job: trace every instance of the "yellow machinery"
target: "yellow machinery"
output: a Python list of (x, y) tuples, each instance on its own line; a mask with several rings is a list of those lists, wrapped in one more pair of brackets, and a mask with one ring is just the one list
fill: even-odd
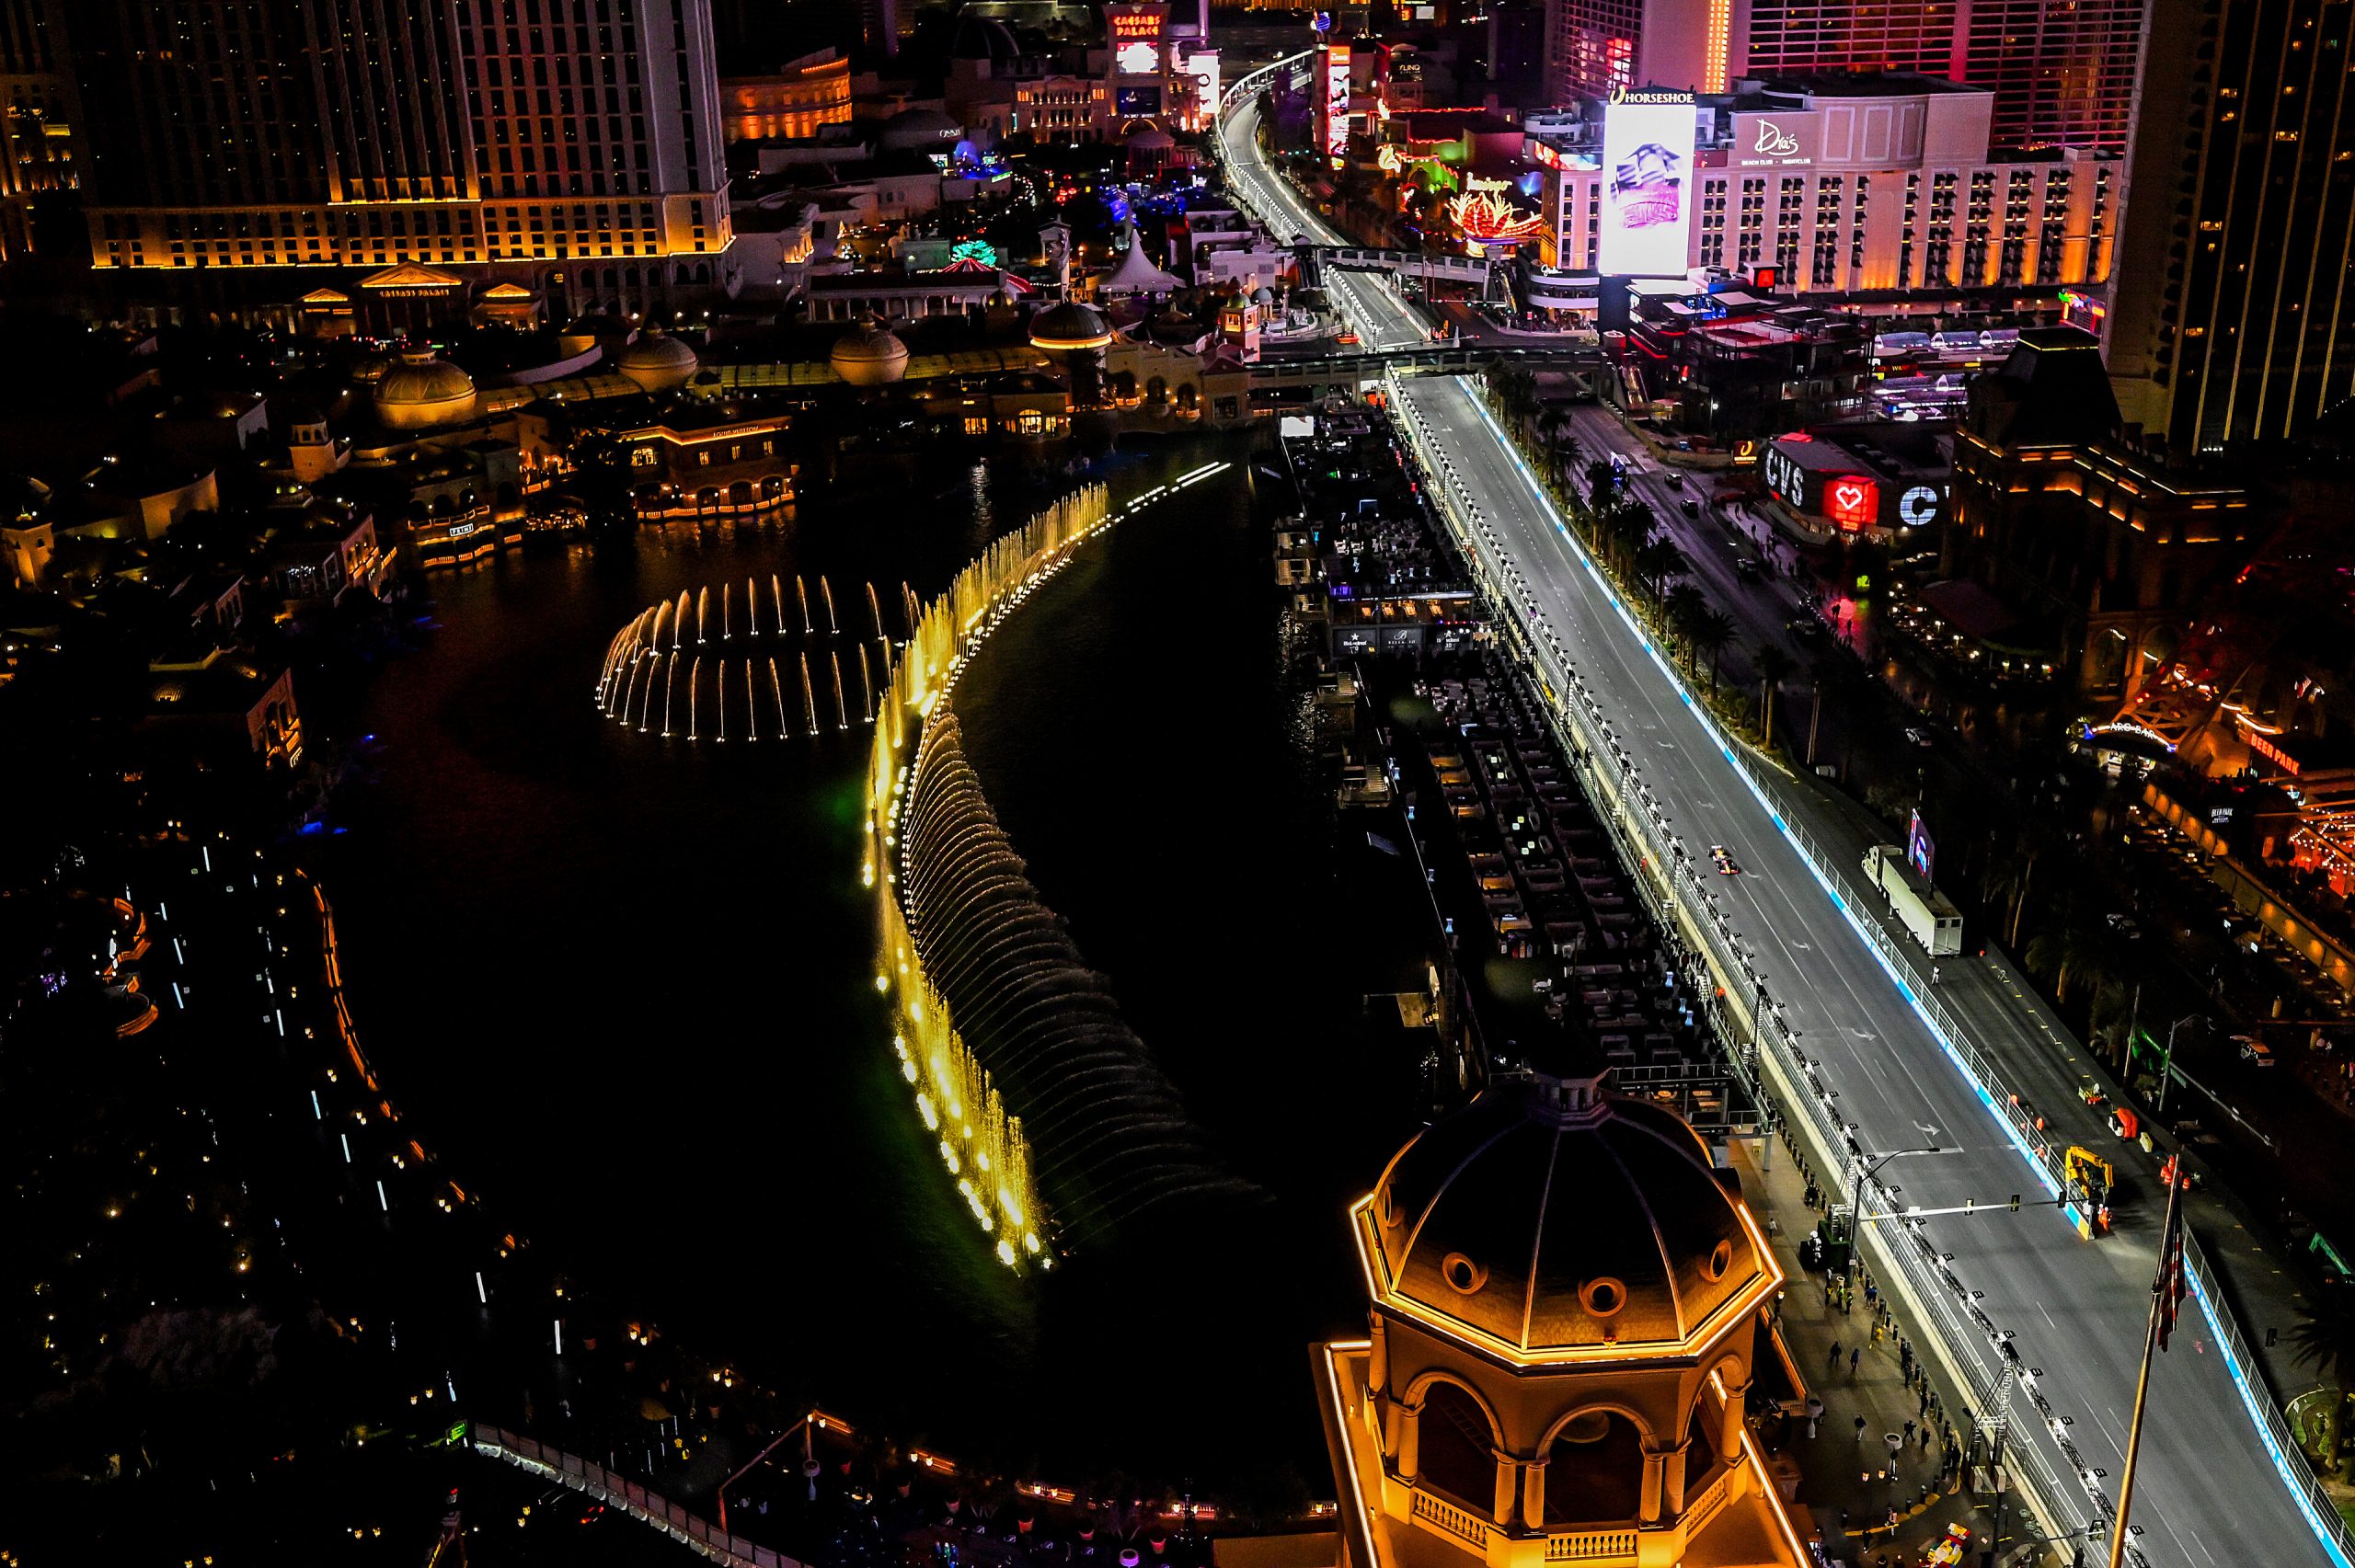
[(2111, 1163), (2081, 1145), (2068, 1148), (2063, 1162), (2068, 1195), (2079, 1205), (2079, 1234), (2089, 1241), (2108, 1232), (2109, 1226), (2109, 1205), (2116, 1180)]

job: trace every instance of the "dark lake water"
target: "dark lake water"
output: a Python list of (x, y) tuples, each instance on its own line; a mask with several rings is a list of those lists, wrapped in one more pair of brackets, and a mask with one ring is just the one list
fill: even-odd
[(1361, 1026), (1353, 933), (1396, 890), (1394, 867), (1339, 834), (1299, 740), (1300, 707), (1281, 659), (1266, 527), (1282, 497), (1239, 441), (1201, 441), (1116, 455), (1108, 467), (1114, 502), (1213, 457), (1235, 466), (1113, 531), (998, 635), (958, 695), (975, 766), (1037, 881), (1227, 1162), (1261, 1196), (1179, 1210), (1037, 1281), (999, 1269), (939, 1168), (895, 1067), (871, 984), (871, 908), (858, 880), (863, 738), (693, 747), (621, 729), (590, 701), (608, 638), (645, 604), (708, 584), (824, 571), (841, 593), (870, 578), (929, 593), (982, 542), (1028, 516), (1035, 495), (984, 470), (913, 464), (808, 506), (788, 533), (741, 539), (646, 536), (635, 551), (534, 555), (432, 580), (432, 624), (356, 696), (305, 706), (328, 733), (369, 736), (369, 780), (346, 789), (318, 858), (340, 915), (347, 981), (377, 1063), (452, 1169), (590, 1288), (800, 1398), (949, 1451), (1083, 1480), (1112, 1472), (1329, 1494), (1304, 1348), (1314, 1335), (1363, 1326), (1341, 1210), (1419, 1124), (1414, 1070), (1392, 1031)]

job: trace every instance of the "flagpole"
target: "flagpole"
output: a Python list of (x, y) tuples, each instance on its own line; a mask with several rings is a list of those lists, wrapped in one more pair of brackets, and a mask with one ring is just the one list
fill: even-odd
[(2124, 1463), (2119, 1504), (2109, 1549), (2108, 1568), (2120, 1568), (2128, 1535), (2129, 1520), (2150, 1376), (2158, 1341), (2162, 1312), (2174, 1285), (2174, 1256), (2177, 1242), (2178, 1205), (2183, 1178), (2179, 1169), (2169, 1177), (2167, 1207), (2157, 1275), (2153, 1288), (2150, 1310)]

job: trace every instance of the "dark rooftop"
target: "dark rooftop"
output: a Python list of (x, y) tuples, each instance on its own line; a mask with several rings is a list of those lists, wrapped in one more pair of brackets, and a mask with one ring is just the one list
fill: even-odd
[(2074, 326), (2048, 326), (2024, 329), (2016, 347), (2000, 366), (1971, 383), (1966, 424), (1974, 434), (1999, 445), (2071, 445), (2102, 441), (2120, 428), (2121, 416), (2095, 337)]

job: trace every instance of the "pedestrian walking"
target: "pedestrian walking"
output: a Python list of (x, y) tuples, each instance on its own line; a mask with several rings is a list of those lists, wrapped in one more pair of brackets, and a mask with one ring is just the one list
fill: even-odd
[(1843, 1347), (1836, 1338), (1830, 1348), (1828, 1370), (1832, 1372), (1837, 1371)]
[(1855, 1418), (1855, 1432), (1854, 1442), (1860, 1446), (1867, 1425), (1867, 1419), (1864, 1415), (1860, 1414)]
[(1849, 1370), (1852, 1377), (1856, 1373), (1861, 1358), (1861, 1349), (1851, 1349), (1848, 1356)]
[(1884, 1435), (1884, 1440), (1889, 1451), (1893, 1476), (1896, 1462), (1901, 1452), (1904, 1440), (1897, 1432), (1892, 1431)]
[(1901, 1368), (1905, 1376), (1910, 1379), (1913, 1370), (1913, 1356), (1909, 1340), (1900, 1339), (1900, 1356)]
[(1881, 1341), (1882, 1332), (1880, 1322), (1876, 1318), (1871, 1326), (1870, 1342), (1874, 1346), (1878, 1347)]
[(1908, 1418), (1903, 1424), (1902, 1431), (1904, 1442), (1909, 1445), (1913, 1441), (1917, 1427), (1916, 1421)]
[(1922, 1391), (1918, 1403), (1918, 1414), (1926, 1420), (1930, 1413), (1930, 1407), (1934, 1401), (1934, 1397), (1925, 1387)]

